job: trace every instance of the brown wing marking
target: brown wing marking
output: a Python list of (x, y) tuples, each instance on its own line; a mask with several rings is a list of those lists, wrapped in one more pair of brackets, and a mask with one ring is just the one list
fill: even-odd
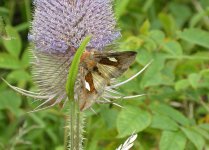
[(102, 53), (96, 52), (94, 55), (95, 60), (97, 60), (97, 66), (102, 75), (106, 77), (107, 78), (116, 78), (123, 74), (129, 67), (133, 62), (135, 59), (137, 53), (132, 51), (127, 51), (125, 52), (118, 52), (106, 53)]
[(86, 76), (85, 77), (86, 82), (89, 84), (90, 88), (90, 92), (94, 92), (95, 90), (94, 84), (93, 81), (93, 77), (91, 73), (92, 72), (88, 72)]
[[(117, 67), (119, 64), (119, 59), (118, 61), (116, 58), (112, 57), (108, 58), (100, 58), (102, 59), (98, 62), (101, 64), (113, 66)], [(117, 61), (111, 61), (110, 58), (112, 58), (116, 59), (116, 60)]]
[[(83, 87), (81, 92), (80, 95), (80, 110), (82, 111), (90, 107), (91, 107), (91, 106), (95, 101), (98, 95), (94, 85), (93, 76), (91, 72), (88, 72), (84, 77), (83, 83)], [(88, 88), (86, 84), (88, 84), (89, 87)]]

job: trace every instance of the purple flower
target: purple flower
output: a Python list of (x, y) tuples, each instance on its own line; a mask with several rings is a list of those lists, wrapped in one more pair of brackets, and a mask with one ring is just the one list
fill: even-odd
[[(63, 101), (67, 101), (67, 95), (65, 90), (65, 86), (70, 65), (76, 50), (80, 45), (82, 41), (86, 36), (91, 35), (92, 38), (87, 48), (93, 48), (98, 50), (102, 50), (105, 47), (113, 43), (116, 39), (120, 37), (120, 32), (115, 28), (116, 24), (112, 9), (112, 0), (35, 0), (34, 3), (35, 9), (34, 14), (34, 18), (29, 36), (29, 40), (34, 43), (33, 54), (34, 54), (32, 70), (33, 76), (38, 86), (38, 92), (31, 92), (13, 87), (16, 90), (28, 96), (35, 97), (33, 98), (43, 100), (43, 103), (37, 108), (43, 107), (50, 102), (52, 106)], [(75, 91), (78, 95), (80, 89), (80, 85), (76, 84)], [(78, 76), (78, 84), (80, 78)]]
[[(35, 0), (34, 3), (35, 7), (34, 18), (28, 39), (34, 44), (34, 48), (32, 50), (33, 54), (32, 69), (33, 76), (38, 86), (39, 91), (35, 92), (27, 91), (10, 85), (13, 89), (27, 96), (43, 101), (35, 110), (41, 110), (38, 108), (47, 108), (46, 105), (49, 107), (53, 106), (63, 101), (65, 102), (68, 100), (65, 88), (68, 73), (74, 53), (86, 36), (93, 35), (87, 49), (93, 49), (102, 50), (107, 46), (111, 45), (116, 39), (120, 37), (120, 32), (116, 28), (116, 24), (112, 9), (112, 0)], [(110, 85), (106, 86), (101, 90), (100, 97), (96, 97), (96, 102), (101, 103), (110, 103), (110, 99), (133, 98), (143, 95), (129, 96), (124, 97), (124, 96), (116, 91), (115, 89), (131, 80), (140, 74), (148, 65), (144, 67), (144, 69), (126, 81), (116, 84), (115, 80), (111, 81)], [(75, 85), (75, 98), (76, 100), (82, 89), (80, 74), (78, 74), (77, 81)], [(87, 98), (91, 100), (91, 97)]]
[(92, 39), (88, 46), (101, 50), (104, 47), (111, 44), (114, 40), (120, 37), (120, 32), (115, 28), (116, 24), (112, 9), (112, 0), (34, 0), (35, 9), (34, 14), (34, 19), (32, 23), (32, 28), (30, 33), (29, 38), (35, 45), (35, 50), (42, 51), (52, 53), (60, 52), (62, 53), (66, 52), (69, 47), (73, 47), (78, 48), (82, 40), (88, 35), (93, 35)]

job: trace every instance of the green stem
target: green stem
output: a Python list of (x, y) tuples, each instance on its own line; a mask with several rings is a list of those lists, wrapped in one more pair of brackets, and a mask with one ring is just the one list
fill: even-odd
[[(75, 143), (76, 139), (75, 139), (77, 135), (75, 135), (75, 130), (73, 130), (77, 127), (76, 124), (75, 119), (78, 117), (74, 114), (76, 114), (76, 104), (75, 103), (77, 102), (73, 101), (71, 103), (71, 107), (70, 120), (71, 118), (70, 125), (71, 123), (70, 127), (71, 133), (70, 134), (70, 138), (71, 142), (70, 140), (70, 146), (72, 150), (74, 150), (74, 147), (77, 147), (73, 145), (75, 145)], [(77, 150), (79, 150), (78, 148)]]
[(70, 128), (70, 138), (71, 142), (70, 140), (70, 146), (72, 150), (74, 150), (75, 145), (74, 147), (75, 143), (74, 145), (75, 142), (75, 139), (74, 139), (76, 135), (75, 136), (74, 129), (76, 127), (75, 120), (76, 115), (75, 117), (75, 115), (76, 111), (75, 113), (76, 109), (75, 107), (75, 103), (74, 99), (71, 103), (71, 108), (70, 121), (70, 125), (71, 123)]
[(69, 120), (69, 126), (68, 130), (65, 131), (68, 132), (67, 141), (67, 145), (65, 147), (66, 150), (82, 150), (82, 146), (83, 136), (82, 135), (83, 131), (83, 124), (84, 126), (83, 115), (81, 111), (80, 113), (78, 102), (76, 101), (71, 101), (70, 111)]
[[(76, 121), (77, 127), (76, 132), (77, 130), (76, 134), (77, 132), (77, 137), (76, 135), (78, 143), (77, 141), (76, 143), (76, 149), (81, 149), (79, 148), (80, 146), (81, 144), (82, 146), (82, 142), (83, 136), (82, 138), (83, 133), (81, 132), (79, 131), (81, 131), (80, 127), (84, 125), (82, 124), (81, 123), (80, 118), (81, 120), (80, 116), (80, 112), (81, 113), (79, 109), (79, 108), (78, 104), (75, 108), (77, 110), (76, 113), (77, 113), (76, 116)], [(79, 104), (79, 103), (80, 102), (76, 103)]]
[(64, 150), (65, 150), (69, 149), (67, 148), (68, 146), (68, 137), (69, 129), (67, 125), (68, 125), (68, 120), (66, 118), (66, 125), (64, 133)]
[(82, 150), (82, 143), (83, 139), (82, 135), (83, 131), (83, 126), (84, 122), (83, 119), (83, 115), (81, 111), (80, 113), (79, 103), (79, 99), (77, 100), (74, 99), (74, 93), (75, 89), (74, 88), (77, 77), (77, 75), (79, 71), (79, 67), (80, 59), (87, 45), (91, 38), (90, 36), (89, 36), (85, 38), (78, 49), (74, 57), (70, 67), (67, 81), (66, 86), (66, 92), (68, 96), (68, 98), (70, 102), (70, 108), (69, 121), (69, 125), (66, 130), (67, 133), (68, 131), (68, 136), (64, 136), (66, 137), (65, 139), (69, 142), (65, 142), (65, 149), (68, 150)]

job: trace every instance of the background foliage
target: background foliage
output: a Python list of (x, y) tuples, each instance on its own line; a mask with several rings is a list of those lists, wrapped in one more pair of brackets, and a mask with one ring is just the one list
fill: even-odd
[[(141, 76), (122, 87), (121, 92), (127, 95), (146, 93), (147, 95), (143, 97), (127, 101), (117, 101), (126, 108), (122, 109), (112, 105), (97, 105), (93, 108), (98, 112), (96, 114), (90, 111), (87, 112), (86, 129), (86, 141), (85, 146), (87, 150), (112, 150), (119, 146), (134, 131), (138, 132), (138, 138), (133, 149), (148, 150), (146, 149), (161, 150), (196, 150), (209, 149), (209, 36), (209, 0), (172, 0), (168, 1), (164, 0), (117, 0), (114, 6), (119, 26), (121, 29), (123, 37), (119, 42), (119, 50), (134, 50), (138, 52), (137, 58), (135, 63), (128, 72), (124, 75), (123, 79), (128, 78), (139, 70), (151, 60), (155, 60), (152, 64)], [(61, 110), (57, 107), (36, 113), (27, 113), (38, 105), (33, 100), (20, 95), (13, 91), (0, 80), (0, 149), (12, 149), (18, 150), (31, 149), (38, 150), (53, 149), (62, 150), (66, 110)], [(30, 0), (0, 0), (0, 16), (3, 17), (6, 24), (6, 31), (11, 39), (3, 38), (0, 39), (0, 76), (4, 78), (12, 84), (22, 88), (30, 90), (35, 87), (31, 78), (30, 69), (29, 44), (27, 40), (27, 36), (31, 19), (32, 6)], [(1, 37), (6, 32), (0, 31)]]

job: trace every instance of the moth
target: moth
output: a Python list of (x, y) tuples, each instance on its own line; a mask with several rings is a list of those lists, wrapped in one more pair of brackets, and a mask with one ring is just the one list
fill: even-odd
[(104, 91), (106, 86), (110, 86), (111, 82), (111, 79), (113, 79), (117, 78), (123, 74), (130, 66), (134, 61), (137, 53), (133, 51), (117, 52), (100, 52), (95, 50), (91, 50), (89, 51), (85, 51), (82, 56), (80, 62), (80, 71), (79, 69), (81, 80), (81, 92), (80, 90), (78, 94), (79, 96), (79, 100), (80, 110), (84, 110), (88, 108), (102, 95)]

